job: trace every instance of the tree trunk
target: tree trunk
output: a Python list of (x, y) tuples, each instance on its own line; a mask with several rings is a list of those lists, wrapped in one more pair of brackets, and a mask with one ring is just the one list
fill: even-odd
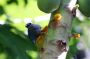
[[(68, 51), (68, 47), (69, 47), (67, 43), (68, 43), (69, 39), (69, 35), (71, 34), (72, 22), (74, 17), (72, 12), (74, 7), (75, 7), (76, 1), (78, 0), (62, 0), (60, 6), (61, 7), (57, 10), (51, 13), (51, 16), (50, 21), (48, 27), (48, 33), (46, 35), (44, 44), (43, 49), (44, 49), (43, 52), (40, 52), (40, 59), (57, 59), (60, 54), (65, 51)], [(57, 14), (58, 13), (62, 16), (60, 20), (57, 22), (54, 21), (54, 15)], [(71, 4), (72, 3), (74, 4)]]

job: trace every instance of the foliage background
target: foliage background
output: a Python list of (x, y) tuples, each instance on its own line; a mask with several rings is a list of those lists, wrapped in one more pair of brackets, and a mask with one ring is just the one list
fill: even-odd
[[(31, 22), (35, 24), (39, 24), (42, 28), (47, 25), (48, 25), (50, 14), (43, 13), (43, 12), (38, 9), (36, 0), (0, 0), (0, 59), (37, 59), (38, 57), (38, 52), (36, 47), (35, 46), (30, 40), (27, 36), (27, 28), (25, 27), (26, 23)], [(90, 51), (90, 35), (89, 37), (90, 33), (90, 19), (86, 17), (81, 15), (83, 19), (80, 19), (80, 16), (79, 18), (75, 18), (72, 24), (73, 29), (72, 27), (72, 33), (79, 33), (81, 34), (81, 38), (77, 40), (78, 39), (71, 40), (68, 45), (70, 46), (70, 50), (67, 55), (67, 59), (73, 58), (77, 53), (77, 50), (82, 48), (82, 44), (83, 45), (83, 49), (86, 51), (88, 50), (90, 53), (89, 49)], [(80, 43), (81, 45), (81, 46), (79, 45), (77, 44)], [(87, 58), (89, 58), (88, 55)], [(79, 48), (77, 47), (79, 46)]]

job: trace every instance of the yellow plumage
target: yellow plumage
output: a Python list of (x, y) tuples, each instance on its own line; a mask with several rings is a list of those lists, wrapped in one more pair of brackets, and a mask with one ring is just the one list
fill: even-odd
[(39, 48), (43, 48), (44, 40), (45, 40), (45, 36), (48, 31), (48, 26), (44, 27), (44, 28), (41, 32), (41, 33), (36, 40), (36, 46)]
[(45, 35), (41, 35), (37, 38), (36, 43), (36, 44), (38, 48), (42, 48), (44, 43), (45, 37)]

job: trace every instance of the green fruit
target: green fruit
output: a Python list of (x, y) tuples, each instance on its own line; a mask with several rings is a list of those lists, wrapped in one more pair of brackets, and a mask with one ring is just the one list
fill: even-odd
[(90, 0), (78, 0), (79, 8), (79, 9), (85, 16), (90, 17)]
[(57, 10), (60, 4), (60, 0), (38, 0), (37, 2), (38, 8), (42, 11), (46, 13), (50, 13), (56, 10), (56, 8)]

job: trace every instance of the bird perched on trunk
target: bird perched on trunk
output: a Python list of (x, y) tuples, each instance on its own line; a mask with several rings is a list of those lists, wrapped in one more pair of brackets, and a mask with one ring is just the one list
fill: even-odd
[(45, 27), (41, 30), (41, 27), (40, 26), (36, 24), (29, 23), (25, 26), (28, 28), (28, 36), (30, 40), (31, 38), (31, 40), (39, 49), (43, 47), (44, 42), (46, 33), (48, 32), (48, 27), (47, 26)]
[(29, 22), (26, 26), (28, 29), (28, 37), (30, 38), (33, 43), (35, 43), (36, 40), (39, 35), (40, 35), (41, 31), (41, 27), (38, 25), (30, 23)]
[(46, 34), (48, 31), (48, 26), (45, 26), (41, 31), (41, 27), (38, 25), (30, 23), (29, 22), (26, 26), (28, 29), (28, 34), (29, 40), (30, 38), (32, 42), (36, 45), (39, 50), (39, 51), (43, 52), (44, 50), (43, 46), (45, 39)]

